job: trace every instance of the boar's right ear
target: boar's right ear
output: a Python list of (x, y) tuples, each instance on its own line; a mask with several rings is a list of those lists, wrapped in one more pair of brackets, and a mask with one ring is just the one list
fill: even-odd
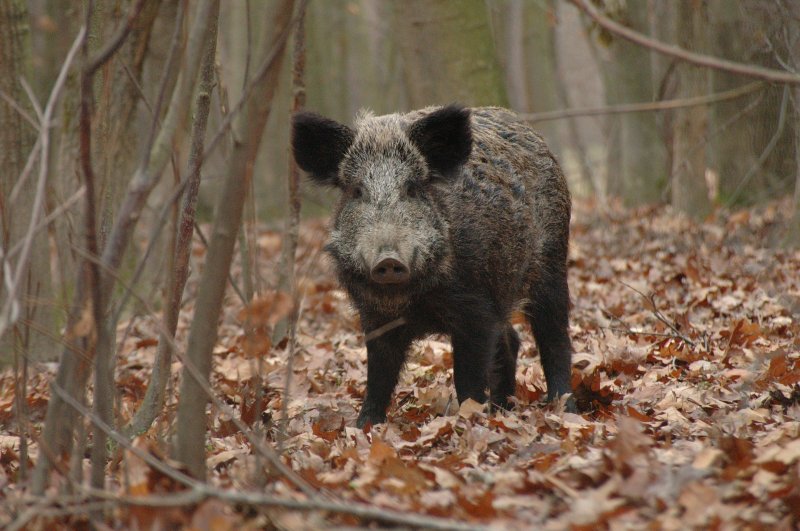
[(408, 132), (410, 140), (415, 144), (425, 158), (430, 168), (443, 175), (447, 175), (465, 163), (468, 159), (472, 150), (472, 135), (470, 115), (469, 109), (456, 104), (452, 104), (434, 111), (412, 124)]
[(292, 124), (292, 146), (294, 157), (299, 167), (308, 173), (317, 184), (338, 185), (337, 173), (339, 165), (354, 139), (355, 134), (349, 127), (332, 120), (311, 112), (299, 112), (293, 115)]

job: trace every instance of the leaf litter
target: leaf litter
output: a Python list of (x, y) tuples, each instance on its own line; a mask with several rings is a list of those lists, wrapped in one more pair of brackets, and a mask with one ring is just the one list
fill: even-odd
[[(284, 461), (314, 488), (338, 499), (503, 529), (752, 528), (793, 529), (800, 521), (800, 254), (765, 246), (786, 202), (732, 215), (721, 212), (705, 224), (695, 224), (664, 207), (635, 210), (612, 209), (601, 218), (592, 204), (577, 202), (575, 207), (570, 255), (571, 331), (575, 353), (572, 383), (581, 414), (564, 413), (563, 404), (545, 404), (545, 382), (531, 334), (518, 315), (512, 321), (523, 338), (517, 374), (518, 388), (513, 411), (492, 413), (476, 402), (456, 403), (452, 381), (452, 353), (447, 337), (434, 336), (414, 344), (389, 410), (388, 423), (365, 432), (353, 427), (364, 391), (366, 354), (357, 316), (332, 277), (332, 269), (322, 252), (326, 224), (315, 220), (302, 224), (298, 254), (298, 285), (301, 303), (289, 397), (284, 395), (289, 341), (272, 337), (274, 325), (292, 310), (286, 294), (267, 292), (246, 308), (231, 291), (222, 318), (212, 377), (214, 391), (272, 446), (281, 445)], [(153, 525), (211, 529), (280, 527), (299, 528), (369, 523), (353, 516), (273, 508), (254, 512), (212, 498), (191, 508), (120, 508), (113, 516), (116, 526)], [(267, 466), (230, 419), (211, 407), (206, 454), (212, 485), (303, 499), (289, 481), (261, 473)], [(116, 374), (120, 418), (126, 421), (142, 401), (157, 343), (156, 315), (121, 325)], [(13, 415), (13, 372), (0, 373), (0, 483), (6, 500), (20, 495), (20, 434)], [(109, 465), (109, 488), (130, 496), (179, 491), (182, 487), (125, 451)], [(33, 432), (27, 452), (33, 462), (54, 367), (47, 364), (31, 367), (25, 403)], [(177, 401), (174, 390), (158, 422), (134, 443), (155, 455), (166, 455)], [(281, 234), (262, 228), (258, 238), (260, 270), (269, 276), (278, 270)], [(185, 345), (197, 279), (191, 278), (177, 336), (178, 345)], [(176, 391), (180, 362), (174, 362), (171, 386)], [(68, 527), (71, 521), (63, 517), (50, 523)], [(192, 255), (201, 260), (205, 250), (198, 246)]]

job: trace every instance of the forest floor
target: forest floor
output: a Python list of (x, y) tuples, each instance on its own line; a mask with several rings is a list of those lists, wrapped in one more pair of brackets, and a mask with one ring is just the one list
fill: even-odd
[[(573, 384), (581, 414), (566, 413), (556, 404), (544, 404), (545, 383), (530, 332), (518, 315), (513, 319), (523, 339), (517, 375), (517, 406), (512, 412), (490, 414), (472, 401), (459, 407), (453, 396), (451, 347), (445, 337), (433, 337), (415, 344), (389, 410), (389, 422), (366, 433), (353, 427), (365, 388), (366, 358), (363, 335), (344, 293), (338, 289), (322, 251), (326, 225), (319, 220), (303, 223), (300, 240), (299, 283), (303, 303), (288, 399), (284, 396), (288, 342), (270, 344), (270, 330), (286, 307), (286, 296), (265, 295), (247, 310), (230, 289), (222, 319), (212, 378), (213, 391), (252, 430), (262, 430), (271, 446), (282, 444), (282, 457), (295, 473), (263, 475), (264, 458), (226, 413), (211, 405), (207, 450), (209, 481), (216, 493), (252, 493), (252, 498), (210, 494), (200, 503), (174, 498), (173, 507), (136, 506), (135, 497), (166, 499), (184, 489), (175, 479), (151, 468), (129, 450), (119, 452), (108, 468), (108, 488), (114, 495), (105, 522), (113, 528), (298, 529), (394, 524), (413, 528), (427, 524), (417, 516), (439, 517), (442, 527), (489, 525), (498, 529), (688, 529), (793, 529), (800, 521), (800, 254), (775, 248), (789, 203), (774, 203), (758, 209), (719, 214), (705, 224), (693, 224), (666, 208), (600, 213), (593, 205), (577, 202), (573, 219), (570, 266), (574, 355)], [(18, 481), (20, 441), (12, 411), (13, 373), (5, 371), (0, 382), (0, 528), (10, 524), (28, 509), (31, 528), (74, 527), (85, 521), (86, 498), (53, 497), (33, 506)], [(129, 419), (144, 394), (159, 334), (155, 316), (146, 316), (121, 325), (116, 375), (119, 417)], [(45, 364), (30, 368), (27, 403), (34, 434), (39, 435), (54, 368)], [(177, 375), (166, 411), (148, 433), (134, 441), (134, 448), (164, 456), (174, 427)], [(259, 268), (269, 286), (280, 255), (280, 233), (264, 230), (258, 234)], [(274, 500), (307, 500), (296, 485), (304, 482), (342, 511), (295, 509)], [(192, 283), (177, 339), (184, 345), (194, 303)], [(196, 269), (201, 266), (204, 248), (195, 248)], [(35, 441), (28, 449), (32, 465), (38, 451)]]

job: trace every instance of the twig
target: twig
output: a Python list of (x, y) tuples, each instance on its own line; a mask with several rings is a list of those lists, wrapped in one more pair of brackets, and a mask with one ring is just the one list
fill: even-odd
[[(33, 505), (24, 513), (35, 512), (49, 514), (56, 511), (63, 511), (63, 515), (80, 513), (81, 503), (86, 503), (83, 507), (84, 511), (95, 507), (106, 507), (105, 503), (112, 503), (116, 506), (120, 505), (155, 508), (183, 507), (197, 504), (208, 498), (214, 498), (233, 504), (239, 504), (254, 507), (280, 507), (292, 510), (313, 511), (323, 511), (340, 514), (349, 514), (363, 519), (424, 529), (464, 531), (479, 531), (488, 530), (486, 526), (460, 522), (456, 520), (397, 511), (357, 502), (287, 499), (256, 492), (245, 492), (218, 488), (208, 484), (196, 482), (187, 490), (176, 492), (137, 496), (129, 495), (121, 495), (103, 490), (80, 486), (83, 495), (66, 497), (62, 496), (46, 498), (37, 497), (18, 500), (17, 504), (29, 503)], [(546, 480), (569, 494), (576, 495), (575, 491), (559, 480), (547, 475)], [(49, 504), (69, 507), (48, 510), (44, 508)], [(144, 452), (142, 458), (153, 458), (149, 453)], [(20, 530), (25, 525), (14, 528)]]
[(37, 137), (33, 147), (32, 148), (25, 165), (9, 195), (8, 202), (13, 205), (17, 199), (18, 195), (25, 188), (28, 179), (33, 170), (34, 165), (41, 148), (41, 132)]
[[(608, 327), (603, 327), (603, 329), (612, 331), (613, 332), (619, 332), (623, 333), (627, 335), (660, 337), (665, 338), (682, 339), (673, 333), (656, 332), (646, 331), (640, 331), (634, 330), (626, 326), (622, 328)], [(615, 320), (619, 320), (616, 317)]]
[[(318, 500), (299, 500), (276, 497), (258, 492), (246, 492), (222, 489), (203, 483), (198, 483), (189, 490), (172, 493), (139, 496), (121, 495), (102, 490), (81, 487), (85, 493), (96, 498), (111, 500), (123, 505), (158, 508), (181, 507), (197, 504), (208, 498), (215, 498), (229, 503), (250, 506), (282, 507), (287, 509), (308, 511), (313, 510), (342, 514), (349, 514), (363, 519), (408, 526), (421, 529), (465, 531), (480, 531), (487, 530), (487, 526), (464, 523), (455, 520), (396, 511), (362, 503)], [(562, 482), (556, 480), (551, 483), (568, 492), (577, 493)], [(549, 475), (548, 482), (552, 479)]]
[(9, 105), (18, 112), (23, 119), (31, 125), (38, 134), (40, 131), (40, 127), (38, 122), (23, 108), (10, 96), (4, 91), (0, 89), (0, 97)]
[(85, 495), (81, 501), (73, 504), (66, 504), (60, 499), (51, 502), (58, 507), (51, 508), (47, 508), (45, 503), (28, 508), (5, 530), (8, 531), (16, 531), (24, 529), (31, 520), (35, 518), (56, 518), (78, 514), (98, 512), (102, 513), (105, 510), (113, 509), (119, 505), (112, 500), (98, 501), (87, 501)]
[(20, 78), (20, 82), (26, 93), (36, 116), (39, 122), (35, 128), (40, 134), (38, 135), (21, 174), (17, 181), (14, 185), (9, 195), (8, 204), (15, 204), (19, 194), (26, 188), (28, 179), (40, 149), (42, 140), (41, 131), (41, 127), (50, 127), (50, 124), (45, 124), (44, 119), (44, 113), (31, 86), (27, 82), (24, 78)]
[(601, 27), (635, 44), (646, 47), (660, 53), (692, 64), (765, 80), (772, 82), (796, 85), (800, 84), (800, 75), (794, 73), (740, 63), (689, 51), (677, 46), (664, 43), (646, 36), (612, 20), (598, 12), (595, 7), (585, 0), (570, 0), (576, 7), (587, 15)]
[(293, 18), (277, 39), (275, 44), (262, 62), (253, 78), (248, 84), (234, 107), (228, 111), (214, 136), (208, 143), (200, 159), (201, 163), (215, 149), (217, 145), (222, 139), (225, 133), (230, 129), (234, 119), (242, 109), (244, 105), (249, 99), (253, 91), (257, 87), (262, 83), (277, 55), (282, 49), (282, 47), (297, 22), (297, 18)]
[[(343, 514), (348, 514), (370, 520), (403, 525), (419, 528), (442, 530), (469, 531), (486, 530), (486, 526), (469, 524), (452, 520), (421, 515), (405, 513), (361, 503), (349, 503), (333, 501), (313, 500), (294, 500), (278, 498), (255, 492), (246, 492), (216, 489), (212, 487), (204, 486), (202, 494), (207, 497), (212, 497), (232, 503), (253, 506), (266, 506), (281, 507), (298, 510), (319, 510)], [(180, 498), (180, 494), (164, 496), (134, 497), (119, 498), (119, 502), (134, 505), (150, 506), (150, 502), (167, 505), (171, 497)]]
[(146, 167), (149, 163), (151, 152), (155, 142), (158, 129), (162, 124), (161, 111), (168, 92), (175, 89), (174, 83), (180, 67), (176, 63), (180, 60), (183, 50), (181, 39), (187, 8), (185, 2), (179, 2), (173, 32), (170, 43), (169, 50), (164, 66), (157, 95), (151, 112), (152, 118), (147, 139), (143, 148), (140, 167)]
[[(85, 195), (85, 187), (81, 186), (78, 190), (63, 203), (54, 209), (35, 226), (35, 233), (37, 233), (45, 228), (49, 224), (68, 210), (79, 200)], [(23, 243), (19, 240), (9, 249), (6, 255), (6, 259), (13, 257), (21, 250)]]
[(389, 322), (369, 332), (365, 336), (365, 343), (369, 342), (398, 327), (403, 325), (407, 323), (407, 319), (400, 317)]
[(44, 114), (35, 95), (35, 92), (24, 77), (20, 79), (20, 83), (25, 91), (33, 108), (38, 118), (41, 120)]
[(520, 114), (521, 119), (532, 122), (537, 122), (567, 118), (584, 117), (603, 115), (642, 112), (670, 110), (710, 104), (739, 98), (763, 88), (765, 84), (761, 81), (757, 81), (730, 90), (702, 96), (649, 102), (633, 103), (608, 106), (568, 109), (536, 113)]
[[(248, 303), (245, 295), (237, 284), (233, 275), (229, 271), (227, 279), (230, 285), (234, 290), (241, 302), (245, 307)], [(208, 250), (209, 246), (209, 242), (202, 229), (195, 219), (194, 224), (194, 231), (197, 235), (202, 245)]]
[(600, 327), (615, 332), (621, 332), (627, 335), (644, 335), (660, 337), (667, 337), (671, 338), (675, 337), (674, 334), (659, 333), (653, 332), (633, 330), (627, 323), (604, 308), (600, 308), (601, 313), (607, 318), (620, 324), (623, 328), (607, 327)]
[(129, 80), (136, 90), (139, 97), (149, 112), (150, 112), (151, 116), (155, 116), (154, 110), (143, 89), (128, 65), (124, 61), (121, 65)]
[[(281, 460), (279, 455), (271, 448), (261, 443), (248, 426), (236, 416), (234, 411), (214, 393), (207, 380), (199, 380), (201, 374), (199, 370), (177, 346), (171, 336), (165, 335), (170, 343), (170, 347), (184, 365), (185, 370), (189, 373), (216, 408), (232, 419), (232, 421), (253, 446), (255, 450), (265, 457), (273, 466), (306, 495), (312, 497), (317, 494), (309, 485)], [(154, 309), (143, 299), (136, 294), (134, 290), (95, 257), (88, 255), (83, 249), (75, 248), (75, 252), (86, 259), (96, 261), (106, 274), (111, 275), (115, 282), (131, 293), (138, 303), (142, 305), (147, 312), (155, 313)], [(166, 333), (162, 323), (157, 323), (160, 335)], [(124, 434), (114, 431), (120, 437), (125, 438)], [(60, 398), (62, 389), (59, 385), (60, 391), (56, 390)], [(58, 382), (53, 382), (51, 386), (56, 386)], [(72, 402), (77, 403), (73, 397)], [(84, 410), (78, 410), (81, 414)], [(115, 437), (109, 432), (109, 436)]]
[(649, 302), (651, 313), (660, 321), (673, 331), (676, 337), (692, 347), (696, 346), (695, 342), (687, 337), (671, 322), (658, 310), (655, 300), (655, 294), (646, 295), (636, 288), (622, 281), (617, 281), (638, 294), (643, 298)]

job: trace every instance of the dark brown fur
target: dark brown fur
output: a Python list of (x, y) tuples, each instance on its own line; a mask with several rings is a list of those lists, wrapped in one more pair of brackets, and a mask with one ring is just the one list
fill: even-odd
[[(549, 399), (570, 392), (571, 343), (567, 334), (569, 299), (566, 275), (570, 212), (570, 196), (560, 167), (540, 136), (510, 112), (499, 108), (466, 109), (452, 106), (377, 117), (362, 114), (353, 129), (309, 113), (295, 116), (293, 142), (296, 158), (318, 183), (337, 185), (344, 192), (334, 213), (329, 247), (339, 276), (360, 314), (366, 333), (402, 318), (404, 323), (368, 341), (367, 393), (357, 425), (382, 422), (410, 343), (430, 333), (450, 334), (453, 344), (455, 385), (459, 402), (469, 398), (484, 402), (489, 387), (492, 403), (507, 408), (515, 387), (515, 372), (519, 338), (507, 320), (514, 309), (522, 306), (528, 315), (538, 346), (548, 386)], [(370, 281), (369, 268), (376, 255), (388, 248), (411, 266), (411, 281), (402, 285), (379, 285)]]

